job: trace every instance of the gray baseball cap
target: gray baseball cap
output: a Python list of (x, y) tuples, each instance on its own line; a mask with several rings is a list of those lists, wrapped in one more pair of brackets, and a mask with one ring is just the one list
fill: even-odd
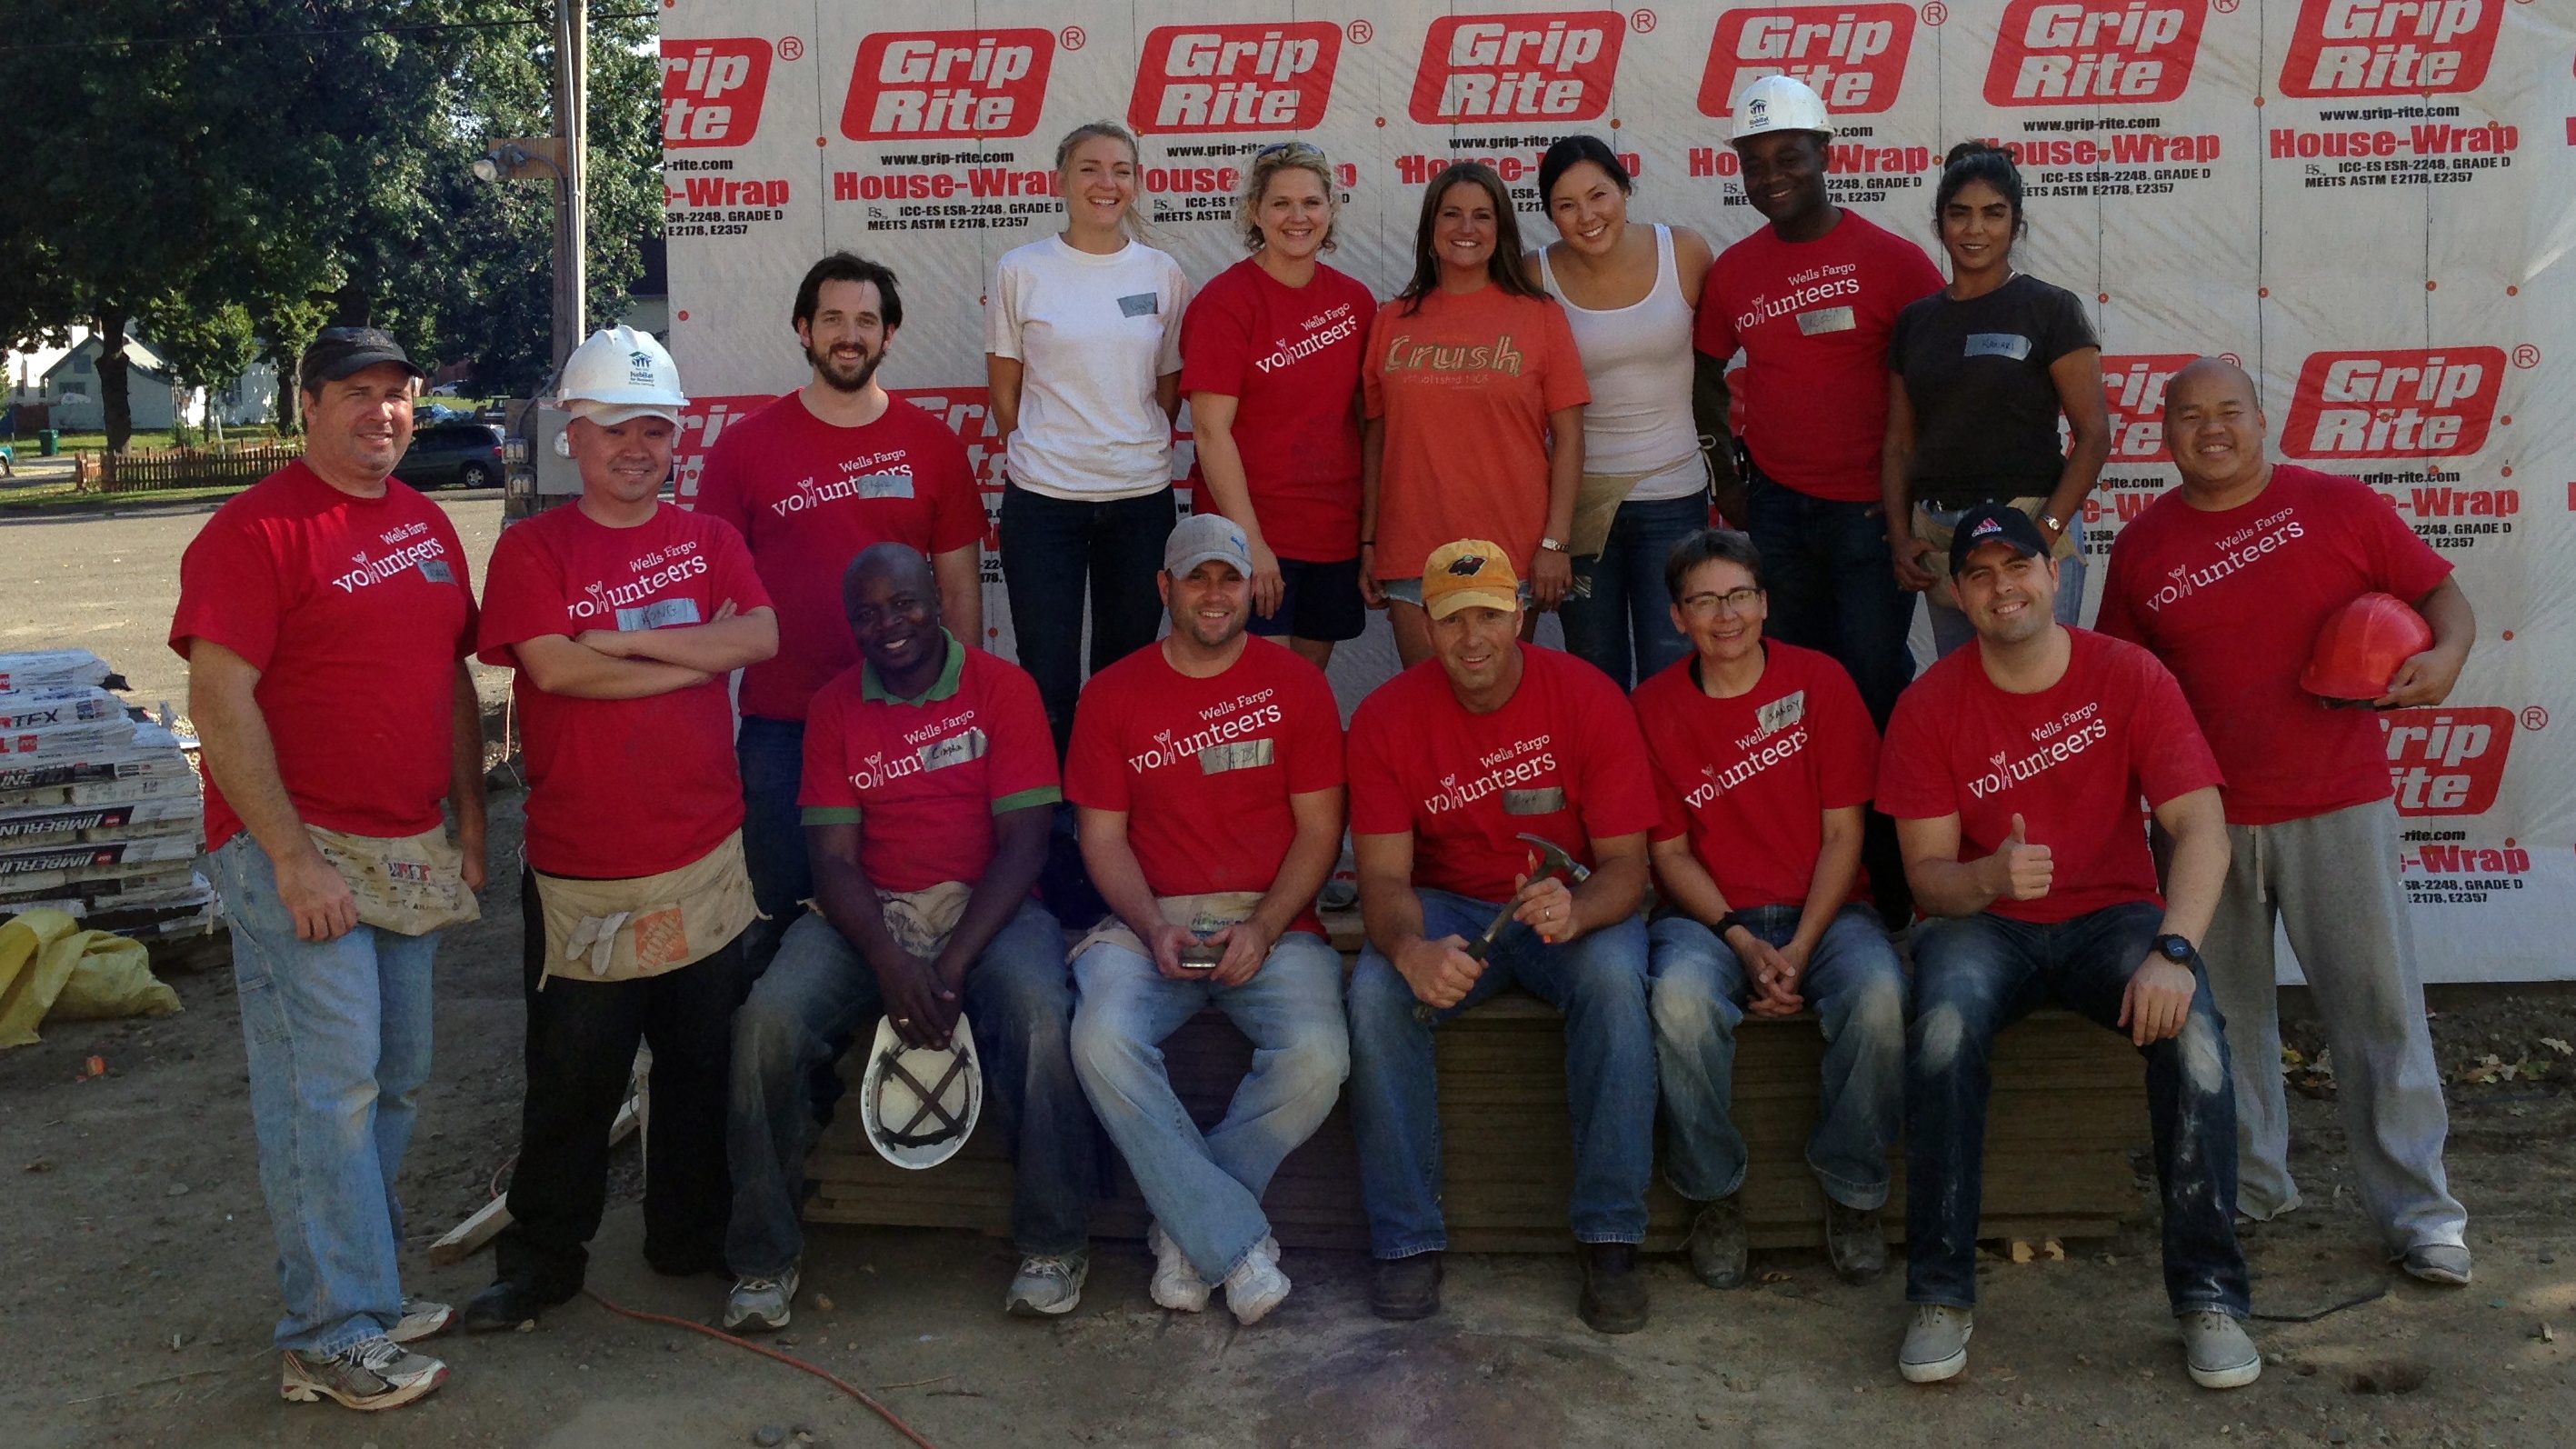
[(1164, 568), (1173, 578), (1184, 578), (1203, 562), (1214, 560), (1226, 562), (1248, 580), (1253, 571), (1247, 536), (1240, 526), (1218, 513), (1201, 513), (1182, 518), (1169, 536), (1164, 553)]

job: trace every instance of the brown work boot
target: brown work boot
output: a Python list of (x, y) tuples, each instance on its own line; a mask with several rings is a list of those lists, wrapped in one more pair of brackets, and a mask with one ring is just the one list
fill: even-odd
[(1377, 1317), (1395, 1321), (1409, 1321), (1427, 1318), (1439, 1312), (1443, 1255), (1436, 1250), (1400, 1258), (1375, 1261), (1369, 1307)]
[(1641, 1275), (1636, 1269), (1634, 1245), (1622, 1243), (1585, 1244), (1581, 1250), (1583, 1282), (1578, 1311), (1586, 1325), (1603, 1334), (1631, 1334), (1645, 1327), (1648, 1320), (1648, 1294)]
[(1866, 1284), (1878, 1278), (1884, 1270), (1886, 1259), (1884, 1232), (1880, 1210), (1850, 1208), (1828, 1198), (1826, 1208), (1826, 1242), (1830, 1262), (1841, 1280), (1852, 1285)]
[(1685, 1248), (1694, 1274), (1709, 1287), (1721, 1289), (1740, 1287), (1747, 1281), (1749, 1266), (1749, 1240), (1739, 1203), (1733, 1195), (1706, 1203), (1697, 1213)]

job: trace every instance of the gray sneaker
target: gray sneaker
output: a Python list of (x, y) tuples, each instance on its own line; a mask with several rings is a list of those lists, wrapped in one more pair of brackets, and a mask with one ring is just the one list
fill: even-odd
[(2237, 1320), (2221, 1310), (2200, 1310), (2180, 1315), (2180, 1325), (2191, 1379), (2201, 1387), (2212, 1390), (2237, 1388), (2258, 1380), (2263, 1365), (2260, 1353)]
[(728, 1298), (721, 1325), (728, 1332), (768, 1333), (787, 1328), (791, 1318), (791, 1305), (800, 1283), (799, 1265), (791, 1264), (781, 1276), (773, 1277), (745, 1276), (737, 1280)]
[(1015, 1315), (1059, 1315), (1071, 1312), (1078, 1305), (1088, 1266), (1087, 1249), (1062, 1256), (1025, 1256), (1006, 1296), (1005, 1311)]
[(2445, 1244), (2419, 1244), (2407, 1250), (2401, 1260), (2404, 1271), (2422, 1281), (2448, 1286), (2468, 1285), (2472, 1278), (2472, 1260), (2470, 1251), (2464, 1246)]
[(401, 1302), (402, 1315), (396, 1326), (385, 1335), (396, 1344), (405, 1344), (435, 1336), (449, 1326), (456, 1315), (449, 1305), (407, 1295)]
[(1930, 1304), (1917, 1306), (1899, 1355), (1899, 1371), (1908, 1382), (1931, 1383), (1946, 1381), (1963, 1371), (1968, 1358), (1967, 1347), (1973, 1332), (1973, 1313), (1966, 1309)]
[(376, 1411), (396, 1407), (426, 1396), (446, 1380), (449, 1370), (442, 1361), (407, 1350), (383, 1335), (358, 1342), (334, 1355), (285, 1351), (281, 1383), (281, 1397), (290, 1402), (316, 1402), (326, 1397), (356, 1411)]

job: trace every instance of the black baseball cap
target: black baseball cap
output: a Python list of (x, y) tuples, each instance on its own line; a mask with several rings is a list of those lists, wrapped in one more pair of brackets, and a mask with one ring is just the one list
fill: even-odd
[(1955, 577), (1963, 571), (1972, 552), (1988, 542), (2001, 542), (2025, 557), (2047, 557), (2051, 548), (2034, 521), (2019, 509), (2004, 503), (1987, 503), (1974, 506), (1959, 517), (1954, 526), (1949, 556), (1950, 573)]
[(303, 391), (312, 391), (321, 383), (345, 379), (364, 369), (384, 363), (399, 365), (416, 378), (426, 378), (427, 373), (408, 358), (402, 348), (384, 331), (370, 327), (331, 327), (323, 329), (302, 356), (299, 369), (299, 385)]

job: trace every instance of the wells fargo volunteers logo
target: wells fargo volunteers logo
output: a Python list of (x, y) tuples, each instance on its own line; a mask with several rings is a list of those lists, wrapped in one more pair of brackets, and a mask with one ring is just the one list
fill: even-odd
[(738, 146), (750, 140), (757, 132), (773, 51), (769, 41), (758, 38), (662, 41), (663, 80), (662, 89), (664, 149)]
[(2311, 353), (2301, 369), (2281, 445), (2288, 456), (2307, 459), (2452, 457), (2473, 454), (2484, 446), (2501, 393), (2507, 358), (2500, 347), (2469, 347)]
[(1728, 10), (1719, 18), (1698, 96), (1698, 112), (1711, 117), (1731, 117), (1737, 95), (1756, 79), (1786, 73), (1815, 89), (1835, 116), (1877, 113), (1892, 107), (1901, 86), (1916, 22), (1916, 10), (1904, 3), (1759, 7)]
[(859, 46), (841, 122), (842, 135), (853, 140), (1012, 137), (1031, 133), (1039, 122), (1056, 40), (1050, 31), (1031, 28), (879, 33), (866, 37)]
[(2391, 709), (2379, 715), (2399, 815), (2481, 815), (2495, 805), (2517, 722), (2511, 709), (2491, 706), (2446, 706)]
[(2505, 0), (2304, 0), (2283, 64), (2279, 84), (2283, 94), (2305, 97), (2367, 96), (2471, 91), (2483, 84), (2500, 29)]
[(1145, 39), (1128, 113), (1129, 125), (1140, 134), (1311, 129), (1325, 114), (1342, 38), (1340, 28), (1326, 21), (1156, 27)]
[(2090, 3), (2064, 3), (2060, 0), (2013, 0), (2004, 13), (1983, 91), (1989, 105), (2016, 107), (2111, 103), (2162, 103), (2181, 97), (2191, 80), (2209, 0), (2094, 0)]
[(1430, 25), (1410, 99), (1409, 114), (1417, 123), (1438, 124), (1535, 120), (1571, 123), (1596, 119), (1606, 112), (1627, 21), (1615, 11), (1443, 16)]

